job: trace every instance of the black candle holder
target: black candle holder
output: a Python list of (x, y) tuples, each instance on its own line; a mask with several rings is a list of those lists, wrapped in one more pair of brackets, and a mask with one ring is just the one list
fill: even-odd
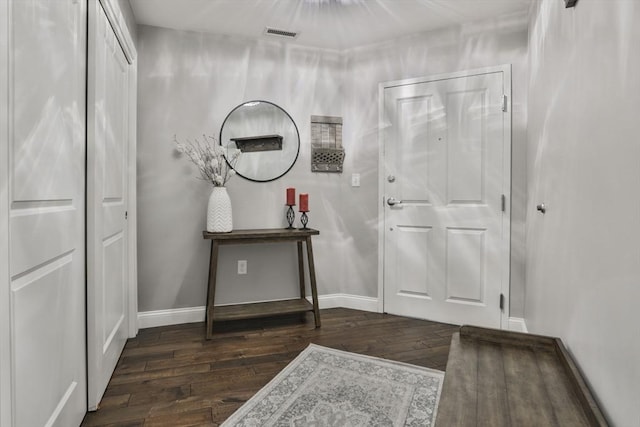
[(295, 205), (287, 205), (288, 207), (286, 214), (286, 218), (288, 223), (288, 225), (287, 229), (294, 229), (293, 224), (295, 219), (295, 215), (293, 207)]
[(301, 216), (300, 220), (303, 226), (302, 229), (307, 229), (308, 218), (307, 214), (308, 213), (303, 211), (302, 213), (301, 211)]

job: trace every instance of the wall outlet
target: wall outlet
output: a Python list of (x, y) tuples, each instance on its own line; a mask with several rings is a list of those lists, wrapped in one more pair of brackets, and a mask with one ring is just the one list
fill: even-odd
[(237, 274), (239, 275), (243, 275), (247, 274), (247, 260), (238, 260), (237, 269)]
[(354, 187), (360, 187), (360, 174), (358, 173), (353, 173), (351, 177), (351, 186)]

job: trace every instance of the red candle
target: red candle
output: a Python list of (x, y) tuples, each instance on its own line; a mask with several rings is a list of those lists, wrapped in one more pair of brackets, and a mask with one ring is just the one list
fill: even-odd
[(300, 212), (307, 212), (309, 211), (308, 204), (309, 197), (308, 194), (304, 193), (302, 193), (299, 198), (300, 210)]
[(290, 206), (295, 206), (295, 188), (287, 188), (286, 191), (286, 204)]

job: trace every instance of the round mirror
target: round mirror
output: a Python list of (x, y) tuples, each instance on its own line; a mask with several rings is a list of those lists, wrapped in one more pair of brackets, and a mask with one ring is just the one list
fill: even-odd
[(299, 133), (294, 121), (284, 109), (268, 101), (250, 101), (242, 104), (233, 109), (224, 120), (220, 133), (220, 144), (226, 148), (240, 149), (241, 154), (234, 168), (238, 175), (250, 180), (260, 182), (272, 181), (284, 175), (290, 170), (297, 159), (300, 145)]

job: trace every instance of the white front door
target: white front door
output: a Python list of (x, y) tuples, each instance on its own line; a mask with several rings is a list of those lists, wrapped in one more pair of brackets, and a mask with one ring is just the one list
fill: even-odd
[(9, 79), (0, 83), (10, 85), (9, 101), (0, 111), (8, 116), (0, 118), (2, 157), (7, 160), (8, 169), (0, 171), (0, 185), (9, 191), (9, 234), (0, 238), (9, 239), (10, 339), (10, 369), (1, 375), (11, 375), (11, 408), (2, 408), (12, 412), (10, 425), (15, 427), (56, 426), (78, 426), (86, 413), (85, 276), (85, 169), (86, 1), (12, 1), (8, 10), (9, 44), (2, 44), (0, 66), (8, 65)]
[(505, 202), (510, 193), (510, 160), (509, 113), (504, 111), (504, 97), (510, 78), (502, 67), (496, 71), (470, 72), (449, 76), (389, 84), (383, 87), (383, 127), (381, 135), (384, 152), (384, 312), (456, 324), (470, 324), (500, 328), (502, 319), (501, 294), (508, 293), (509, 249), (509, 219)]
[(129, 91), (128, 70), (129, 64), (100, 3), (96, 1), (90, 3), (88, 120), (89, 138), (87, 157), (87, 264), (88, 274), (87, 295), (89, 410), (96, 410), (126, 342), (128, 334), (129, 321), (127, 244), (128, 240), (127, 213), (128, 188), (127, 161), (129, 130)]

